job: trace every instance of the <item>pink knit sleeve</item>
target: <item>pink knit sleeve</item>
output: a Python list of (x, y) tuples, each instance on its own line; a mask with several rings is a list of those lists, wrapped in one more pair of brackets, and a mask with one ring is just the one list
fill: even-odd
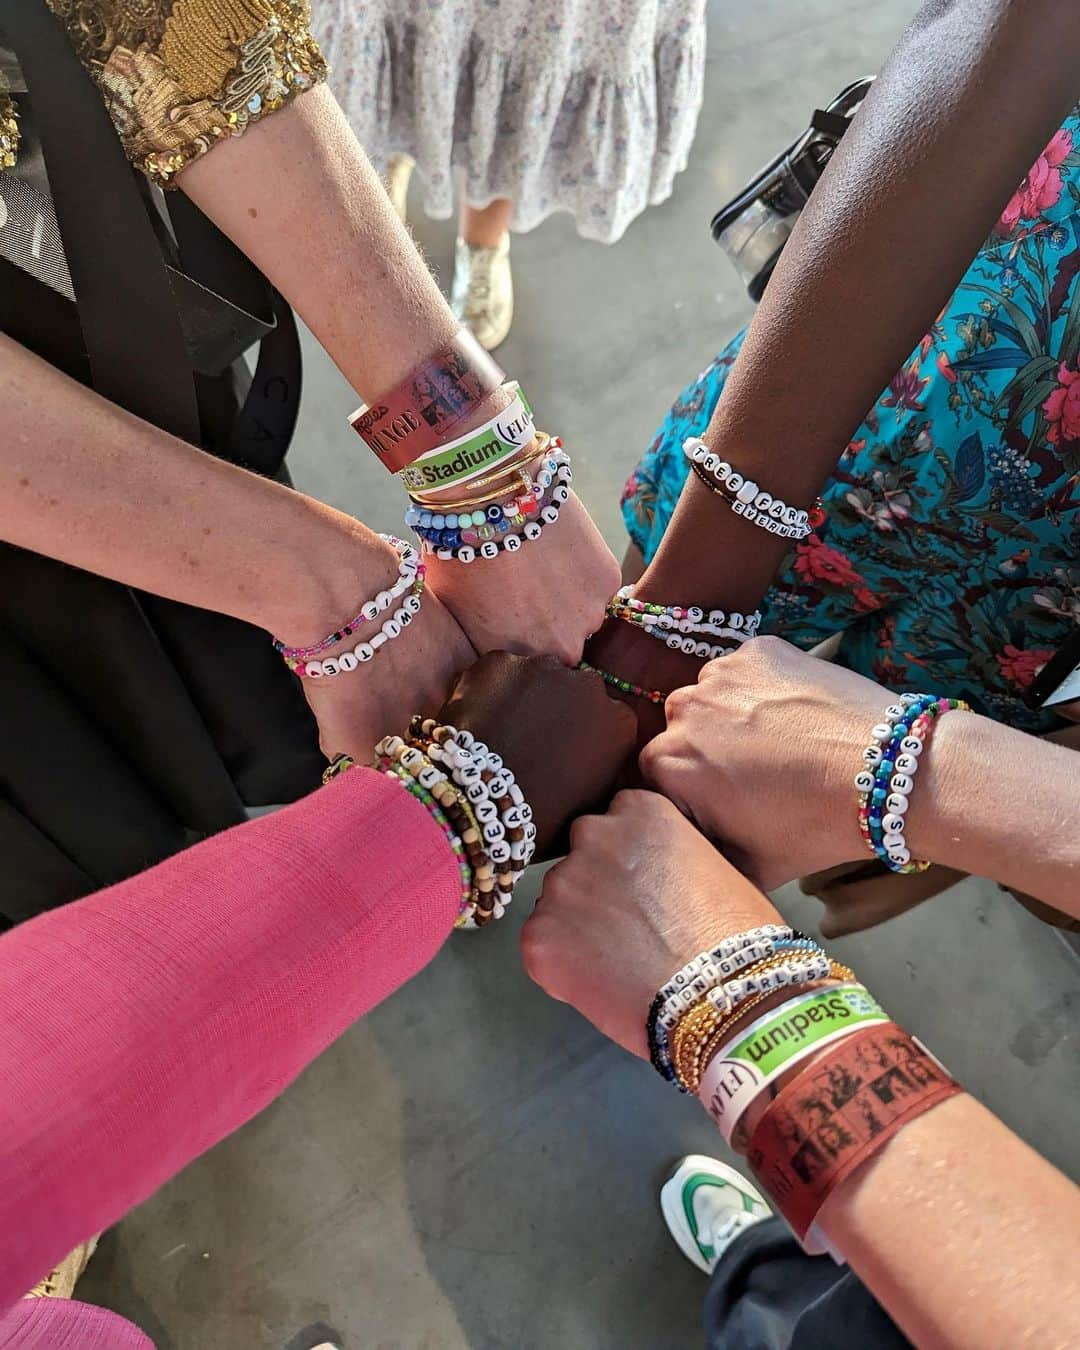
[(153, 870), (22, 925), (0, 940), (0, 1310), (18, 1298), (78, 1242), (114, 1222), (197, 1156), (259, 1111), (352, 1022), (411, 977), (433, 957), (452, 927), (460, 891), (457, 863), (437, 825), (398, 785), (369, 770), (356, 769), (297, 804), (203, 842)]

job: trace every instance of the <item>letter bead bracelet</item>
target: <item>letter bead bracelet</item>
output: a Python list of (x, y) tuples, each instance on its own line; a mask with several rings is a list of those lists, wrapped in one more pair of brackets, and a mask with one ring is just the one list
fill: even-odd
[[(380, 536), (394, 548), (399, 558), (399, 574), (396, 582), (363, 605), (358, 613), (315, 645), (305, 648), (289, 647), (278, 639), (273, 639), (273, 646), (282, 656), (287, 666), (300, 678), (322, 678), (350, 672), (374, 658), (381, 647), (398, 637), (420, 611), (426, 571), (414, 546), (391, 535)], [(321, 652), (352, 636), (387, 612), (400, 600), (399, 605), (380, 627), (351, 649), (320, 661), (316, 659)]]
[(423, 551), (444, 561), (455, 560), (467, 565), (478, 559), (491, 560), (502, 552), (516, 552), (526, 543), (539, 539), (544, 529), (556, 523), (562, 506), (568, 498), (573, 475), (569, 459), (557, 438), (545, 438), (545, 456), (535, 479), (524, 492), (509, 501), (494, 501), (462, 512), (429, 510), (414, 504), (406, 513), (405, 521), (421, 538)]
[(872, 729), (870, 743), (862, 753), (863, 763), (853, 780), (858, 793), (858, 818), (860, 831), (869, 850), (890, 870), (904, 874), (924, 871), (931, 865), (928, 861), (913, 861), (905, 839), (905, 822), (920, 760), (938, 717), (951, 710), (971, 711), (964, 701), (927, 694), (902, 693), (886, 710), (883, 720)]
[[(501, 758), (469, 733), (419, 716), (413, 717), (405, 737), (387, 736), (376, 745), (373, 767), (395, 781), (424, 806), (445, 835), (458, 863), (461, 887), (456, 928), (477, 929), (504, 916), (518, 878), (531, 861), (535, 850), (536, 830), (530, 809), (513, 774)], [(348, 756), (337, 756), (324, 773), (324, 784), (355, 765)]]
[[(606, 607), (609, 617), (631, 624), (649, 636), (664, 642), (671, 649), (706, 659), (715, 659), (731, 653), (743, 642), (756, 635), (762, 618), (760, 610), (748, 615), (719, 609), (707, 610), (697, 606), (663, 606), (642, 601), (631, 596), (632, 587), (628, 585), (620, 589)], [(711, 638), (721, 638), (734, 643), (734, 647), (712, 642)]]
[(688, 437), (683, 444), (683, 451), (694, 472), (710, 490), (727, 500), (733, 511), (756, 526), (780, 537), (804, 540), (813, 530), (807, 511), (788, 506), (783, 500), (761, 489), (757, 483), (740, 474), (717, 454), (699, 437)]

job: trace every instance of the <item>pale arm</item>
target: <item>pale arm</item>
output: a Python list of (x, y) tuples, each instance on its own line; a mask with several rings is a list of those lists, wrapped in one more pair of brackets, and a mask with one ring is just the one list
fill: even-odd
[[(387, 544), (352, 518), (310, 498), (209, 455), (114, 406), (0, 334), (0, 400), (5, 410), (4, 436), (0, 439), (0, 539), (144, 590), (248, 621), (294, 645), (314, 643), (336, 628), (397, 576), (397, 557)], [(411, 629), (361, 672), (309, 688), (326, 752), (350, 751), (364, 756), (387, 725), (402, 723), (417, 706), (436, 706), (472, 653), (456, 624), (431, 594)]]

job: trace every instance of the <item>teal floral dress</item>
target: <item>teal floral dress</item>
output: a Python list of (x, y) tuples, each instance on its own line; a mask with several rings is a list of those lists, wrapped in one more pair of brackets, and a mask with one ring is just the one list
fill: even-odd
[[(982, 713), (1033, 732), (1059, 725), (1057, 718), (1027, 709), (1022, 694), (1080, 619), (1080, 173), (1080, 108), (1055, 135), (1011, 200), (944, 310), (871, 409), (841, 456), (822, 494), (815, 532), (786, 559), (766, 599), (764, 629), (807, 648), (841, 631), (840, 662), (894, 689), (922, 689), (966, 699)], [(706, 428), (743, 340), (740, 334), (679, 397), (625, 488), (622, 505), (631, 538), (650, 560), (674, 509), (688, 472), (681, 442)]]

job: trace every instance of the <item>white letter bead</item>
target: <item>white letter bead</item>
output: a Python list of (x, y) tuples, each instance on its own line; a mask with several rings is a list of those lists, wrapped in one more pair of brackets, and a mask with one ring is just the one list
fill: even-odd
[(519, 536), (515, 534), (508, 534), (503, 541), (503, 547), (505, 551), (510, 552), (518, 551), (521, 547), (521, 541)]
[(908, 849), (904, 848), (890, 851), (888, 853), (889, 860), (898, 866), (904, 866), (911, 861), (911, 855)]
[(894, 704), (888, 707), (885, 711), (885, 715), (891, 719), (895, 720), (903, 716), (905, 709), (902, 705)]
[(895, 815), (900, 816), (906, 814), (909, 806), (909, 800), (904, 794), (893, 792), (888, 795), (885, 800), (885, 809)]
[(499, 549), (498, 545), (492, 541), (486, 541), (480, 546), (479, 553), (482, 558), (490, 560), (498, 556)]
[(904, 826), (904, 822), (902, 816), (894, 813), (890, 813), (885, 816), (882, 821), (882, 825), (884, 833), (892, 833), (903, 832)]
[(401, 630), (401, 626), (399, 622), (393, 618), (389, 618), (382, 626), (381, 632), (387, 640), (392, 640), (400, 635)]
[(482, 831), (485, 842), (489, 844), (495, 843), (505, 838), (505, 833), (501, 824), (497, 821), (493, 821), (485, 824)]
[(339, 671), (348, 673), (358, 668), (359, 662), (353, 651), (347, 651), (340, 654), (337, 659)]
[(793, 527), (797, 526), (798, 517), (798, 513), (797, 509), (786, 505), (784, 509), (783, 520), (786, 526)]
[(741, 485), (736, 493), (738, 500), (747, 503), (752, 502), (760, 490), (758, 484), (752, 480), (746, 479)]
[(379, 613), (389, 607), (394, 598), (389, 590), (384, 591), (380, 591), (375, 598), (375, 603)]
[(672, 650), (681, 650), (682, 641), (677, 633), (671, 633), (665, 640), (665, 645)]
[(869, 792), (873, 789), (875, 782), (875, 777), (871, 772), (864, 770), (855, 775), (854, 783), (858, 791), (864, 793)]
[(704, 621), (705, 616), (703, 608), (691, 606), (686, 609), (687, 617), (692, 624), (699, 625)]
[(913, 790), (914, 782), (912, 778), (903, 772), (893, 773), (890, 785), (893, 792), (907, 796)]
[(558, 519), (558, 508), (549, 505), (544, 508), (540, 514), (542, 521), (548, 524), (554, 524)]
[(534, 521), (528, 521), (523, 529), (523, 533), (526, 539), (533, 541), (540, 537), (542, 531), (542, 527)]
[(504, 839), (491, 845), (488, 851), (491, 861), (496, 864), (509, 862), (511, 857), (511, 849), (509, 844)]
[(477, 781), (466, 785), (465, 790), (465, 794), (467, 798), (474, 806), (486, 800), (486, 790), (481, 782)]
[(506, 780), (495, 772), (488, 782), (488, 786), (489, 792), (494, 799), (499, 799), (507, 795), (508, 785)]
[(736, 495), (737, 498), (739, 490), (742, 486), (744, 481), (743, 476), (735, 472), (731, 472), (728, 476), (726, 485), (730, 492)]
[(569, 494), (569, 490), (564, 484), (559, 484), (552, 490), (551, 497), (554, 502), (564, 503), (568, 498)]
[(322, 677), (324, 673), (322, 663), (317, 661), (310, 661), (305, 664), (305, 672), (307, 677), (317, 679)]
[(712, 647), (707, 643), (702, 642), (695, 645), (694, 654), (698, 657), (709, 659), (713, 654)]
[(709, 451), (705, 456), (702, 462), (705, 469), (711, 473), (715, 473), (721, 462), (719, 456)]
[(905, 846), (905, 839), (903, 833), (896, 831), (891, 831), (883, 834), (882, 843), (886, 850), (893, 848)]
[(468, 545), (462, 545), (457, 552), (457, 560), (463, 563), (468, 564), (474, 561), (476, 555), (474, 548)]
[(874, 739), (879, 742), (884, 742), (891, 739), (893, 734), (893, 727), (886, 723), (882, 723), (875, 726), (872, 730), (871, 734)]
[(370, 622), (374, 620), (380, 611), (378, 605), (373, 601), (369, 601), (362, 607), (361, 614), (365, 621)]
[(354, 649), (354, 653), (360, 663), (364, 663), (371, 660), (375, 653), (373, 646), (368, 642), (360, 642)]
[(331, 657), (324, 660), (322, 664), (322, 673), (326, 676), (333, 676), (339, 674), (339, 665), (336, 658)]
[(504, 762), (501, 756), (493, 751), (489, 751), (488, 761), (489, 767), (493, 773), (499, 773), (504, 767)]
[(417, 781), (424, 787), (430, 789), (442, 779), (443, 775), (433, 766), (429, 765), (420, 770), (417, 776)]
[(479, 822), (486, 823), (498, 819), (498, 811), (494, 804), (490, 799), (485, 797), (485, 799), (477, 803), (475, 809), (475, 814)]
[(872, 746), (866, 748), (863, 753), (863, 758), (866, 763), (871, 766), (875, 766), (879, 764), (883, 757), (883, 753), (879, 746)]
[(764, 512), (768, 512), (773, 503), (773, 497), (767, 492), (763, 491), (759, 491), (754, 500), (754, 505), (757, 510)]
[(899, 753), (894, 761), (895, 767), (901, 774), (914, 775), (918, 768), (918, 758), (908, 753)]
[(697, 644), (692, 637), (686, 637), (681, 640), (681, 649), (686, 653), (690, 655), (695, 654)]
[(917, 758), (921, 754), (923, 747), (923, 742), (917, 737), (908, 736), (902, 739), (900, 743), (900, 749), (904, 752)]
[(906, 706), (909, 706), (919, 701), (920, 696), (910, 692), (905, 692), (900, 695), (898, 700)]

